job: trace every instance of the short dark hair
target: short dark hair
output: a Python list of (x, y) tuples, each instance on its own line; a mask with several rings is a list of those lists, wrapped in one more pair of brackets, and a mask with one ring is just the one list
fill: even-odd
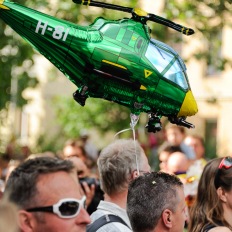
[(38, 178), (41, 174), (52, 173), (60, 171), (71, 172), (74, 167), (72, 162), (68, 160), (62, 160), (57, 158), (47, 157), (37, 157), (39, 158), (29, 159), (18, 166), (10, 175), (5, 188), (4, 195), (6, 194), (11, 202), (14, 202), (19, 208), (24, 209), (30, 207), (33, 201), (35, 201), (37, 191), (36, 186)]
[(179, 178), (173, 175), (168, 174), (163, 172), (151, 172), (139, 177), (135, 179), (130, 183), (129, 188), (127, 200), (127, 211), (131, 224), (132, 228), (134, 232), (148, 232), (154, 230), (161, 216), (164, 209), (170, 209), (175, 213), (176, 207), (180, 200), (178, 197), (177, 189), (183, 187), (183, 185)]
[(180, 146), (172, 145), (168, 142), (164, 142), (159, 148), (158, 150), (158, 154), (159, 156), (161, 152), (167, 152), (171, 154), (171, 153), (178, 152), (182, 152), (181, 148)]

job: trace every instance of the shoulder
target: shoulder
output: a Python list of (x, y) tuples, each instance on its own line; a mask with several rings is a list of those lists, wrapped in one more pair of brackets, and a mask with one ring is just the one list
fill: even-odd
[(119, 222), (113, 222), (108, 224), (107, 224), (98, 229), (97, 232), (131, 232), (133, 231), (126, 226)]
[[(107, 216), (109, 214), (100, 210), (96, 210), (91, 216), (91, 222), (90, 227), (92, 224), (92, 227), (90, 231), (91, 231), (95, 230), (92, 228), (100, 228), (95, 231), (99, 232), (132, 232), (132, 231), (128, 226), (117, 220), (115, 222), (115, 218), (113, 218), (107, 220)], [(117, 217), (122, 219), (125, 223), (126, 221), (121, 217), (117, 216)], [(109, 221), (108, 224), (105, 220)], [(101, 217), (104, 216), (106, 217)]]
[(231, 232), (231, 230), (229, 228), (221, 226), (220, 226), (213, 228), (208, 231), (210, 232)]
[(106, 215), (106, 213), (101, 210), (97, 210), (90, 215), (91, 220), (91, 224), (92, 223), (104, 215)]

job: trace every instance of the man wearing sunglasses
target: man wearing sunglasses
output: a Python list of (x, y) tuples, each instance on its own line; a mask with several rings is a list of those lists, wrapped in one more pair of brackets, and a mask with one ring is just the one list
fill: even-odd
[[(104, 197), (104, 201), (100, 201), (97, 209), (91, 216), (91, 217), (93, 223), (88, 226), (88, 232), (103, 232), (107, 231), (132, 232), (130, 224), (129, 219), (126, 212), (126, 205), (128, 189), (128, 185), (132, 180), (140, 175), (150, 171), (150, 167), (146, 156), (142, 148), (138, 142), (131, 139), (128, 140), (124, 139), (120, 139), (115, 141), (106, 147), (102, 150), (98, 159), (98, 167), (100, 178), (101, 187), (105, 194)], [(106, 222), (100, 223), (101, 218), (106, 218)], [(95, 225), (101, 225), (100, 227)], [(112, 214), (114, 216), (111, 218)], [(115, 220), (115, 215), (117, 220)]]
[(16, 168), (11, 174), (7, 182), (4, 194), (13, 202), (18, 206), (19, 226), (21, 232), (43, 232), (47, 231), (52, 232), (86, 232), (86, 225), (90, 223), (90, 219), (88, 214), (85, 209), (85, 197), (79, 184), (74, 179), (71, 174), (74, 168), (71, 161), (47, 157), (41, 157), (39, 158), (29, 159)]

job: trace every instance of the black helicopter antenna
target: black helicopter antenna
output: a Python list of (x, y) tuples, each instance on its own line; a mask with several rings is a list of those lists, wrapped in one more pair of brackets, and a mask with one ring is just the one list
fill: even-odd
[(103, 8), (116, 10), (124, 12), (131, 13), (133, 18), (136, 20), (140, 20), (142, 23), (146, 23), (147, 20), (154, 22), (164, 25), (173, 29), (186, 35), (190, 35), (194, 34), (194, 30), (173, 22), (162, 17), (158, 16), (154, 14), (148, 13), (138, 8), (133, 9), (133, 8), (116, 5), (107, 3), (100, 2), (92, 0), (73, 0), (74, 3), (79, 4), (91, 6), (99, 7)]

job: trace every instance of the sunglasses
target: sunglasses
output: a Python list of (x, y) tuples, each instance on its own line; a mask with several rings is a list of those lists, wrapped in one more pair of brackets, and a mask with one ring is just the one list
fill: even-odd
[(214, 183), (216, 189), (218, 189), (220, 186), (220, 179), (221, 169), (223, 168), (228, 169), (232, 167), (232, 157), (226, 157), (224, 158), (223, 158), (218, 167), (218, 169), (215, 176)]
[(50, 206), (40, 207), (30, 208), (25, 211), (32, 212), (48, 212), (56, 214), (61, 218), (72, 218), (76, 217), (79, 213), (81, 208), (85, 208), (86, 197), (84, 195), (81, 200), (79, 200), (72, 198), (68, 198), (62, 199), (55, 204)]

